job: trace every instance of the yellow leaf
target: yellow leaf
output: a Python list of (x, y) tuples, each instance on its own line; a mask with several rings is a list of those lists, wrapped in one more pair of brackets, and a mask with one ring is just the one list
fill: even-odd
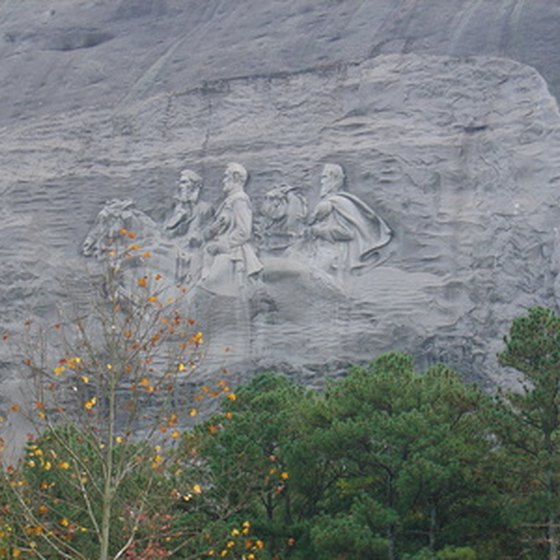
[(193, 493), (198, 494), (202, 494), (202, 488), (200, 484), (196, 484), (192, 486)]
[(53, 369), (54, 374), (57, 376), (59, 376), (65, 371), (65, 367), (63, 366), (58, 366)]
[(90, 382), (90, 378), (88, 376), (84, 375), (83, 374), (80, 378), (82, 382), (87, 384), (88, 383)]
[(194, 344), (199, 345), (203, 343), (203, 333), (199, 331), (198, 330), (191, 338), (191, 340)]
[(95, 406), (97, 401), (96, 397), (92, 397), (91, 399), (87, 400), (84, 404), (84, 408), (87, 410), (91, 410)]
[(289, 478), (289, 473), (285, 471), (280, 474), (280, 478), (283, 480), (288, 480)]
[(183, 363), (179, 363), (177, 368), (179, 372), (183, 372), (183, 371), (187, 370), (187, 368)]
[(237, 397), (235, 393), (231, 393), (227, 395), (227, 398), (232, 401), (234, 401), (238, 398)]
[(68, 367), (71, 369), (76, 369), (77, 367), (81, 362), (81, 358), (79, 357), (69, 357), (67, 361)]
[(69, 462), (65, 461), (64, 461), (60, 463), (59, 464), (59, 468), (63, 470), (67, 470), (71, 467), (70, 466)]
[(137, 285), (141, 287), (146, 288), (147, 286), (147, 281), (146, 277), (144, 277), (137, 280)]
[(69, 520), (65, 517), (64, 517), (60, 519), (59, 524), (64, 527), (68, 527), (70, 524)]
[(199, 414), (198, 413), (197, 409), (194, 408), (190, 410), (189, 415), (189, 416), (194, 417), (195, 417)]

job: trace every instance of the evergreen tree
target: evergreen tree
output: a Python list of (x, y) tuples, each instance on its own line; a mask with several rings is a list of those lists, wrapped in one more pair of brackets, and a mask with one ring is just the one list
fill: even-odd
[[(411, 357), (401, 354), (387, 354), (376, 360), (370, 367), (354, 369), (347, 378), (335, 384), (326, 396), (330, 426), (317, 425), (317, 436), (322, 442), (324, 455), (337, 460), (342, 475), (323, 502), (326, 509), (325, 517), (314, 527), (313, 536), (321, 558), (327, 558), (336, 538), (333, 526), (343, 526), (344, 546), (348, 550), (349, 535), (355, 534), (354, 557), (397, 559), (404, 550), (414, 551), (426, 547), (433, 552), (447, 544), (477, 543), (487, 528), (480, 525), (480, 511), (489, 504), (481, 500), (485, 490), (481, 462), (490, 449), (489, 439), (485, 437), (480, 411), (488, 401), (478, 389), (464, 385), (455, 373), (444, 367), (436, 367), (422, 375), (414, 372)], [(363, 548), (366, 541), (371, 553), (364, 555)], [(384, 542), (384, 556), (378, 551)]]
[(560, 318), (551, 311), (540, 306), (529, 310), (527, 315), (514, 320), (509, 333), (505, 339), (506, 349), (498, 356), (502, 365), (513, 367), (524, 375), (522, 391), (502, 391), (498, 399), (500, 414), (496, 416), (496, 432), (507, 447), (510, 455), (513, 476), (517, 483), (517, 497), (511, 504), (519, 522), (525, 527), (524, 534), (533, 541), (535, 558), (542, 558), (542, 549), (546, 549), (549, 560), (559, 560), (559, 543), (558, 528), (560, 507)]

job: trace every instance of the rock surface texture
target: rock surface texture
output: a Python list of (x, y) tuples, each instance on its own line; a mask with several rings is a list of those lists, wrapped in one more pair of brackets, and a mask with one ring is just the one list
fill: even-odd
[[(223, 199), (222, 176), (228, 162), (239, 162), (250, 172), (245, 191), (250, 200), (251, 246), (263, 268), (238, 296), (206, 291), (198, 271), (186, 271), (179, 279), (193, 278), (192, 310), (207, 335), (207, 360), (197, 375), (209, 377), (224, 366), (246, 374), (257, 369), (283, 369), (314, 385), (350, 364), (394, 348), (412, 352), (421, 366), (442, 360), (482, 384), (513, 383), (494, 358), (510, 320), (532, 304), (556, 305), (560, 247), (556, 240), (560, 191), (560, 118), (554, 95), (560, 93), (560, 7), (554, 2), (456, 0), (404, 1), (387, 0), (314, 2), (299, 0), (231, 1), (127, 0), (70, 1), (6, 0), (0, 4), (1, 57), (0, 154), (2, 168), (0, 238), (2, 328), (14, 332), (27, 316), (54, 322), (57, 307), (87, 290), (85, 269), (98, 266), (82, 254), (82, 244), (107, 200), (131, 199), (150, 223), (162, 228), (173, 209), (178, 173), (188, 166), (202, 177), (201, 199), (215, 211)], [(341, 197), (349, 200), (355, 233), (361, 220), (378, 231), (364, 235), (377, 246), (357, 267), (349, 264), (350, 241), (339, 233), (317, 233), (339, 210)], [(326, 163), (341, 165), (347, 175), (337, 199), (321, 196), (321, 171)], [(9, 355), (4, 354), (2, 406), (8, 404), (20, 383)], [(186, 267), (205, 259), (203, 253), (185, 257)], [(161, 233), (174, 252), (186, 249)], [(175, 253), (166, 267), (177, 275)]]

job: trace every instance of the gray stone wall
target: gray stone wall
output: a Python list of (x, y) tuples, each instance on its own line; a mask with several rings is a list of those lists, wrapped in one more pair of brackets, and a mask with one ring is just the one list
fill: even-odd
[[(207, 358), (197, 375), (211, 377), (225, 364), (234, 372), (280, 367), (315, 385), (352, 362), (370, 359), (381, 351), (397, 349), (413, 352), (420, 366), (443, 360), (486, 386), (514, 383), (511, 373), (497, 368), (495, 356), (510, 320), (533, 304), (556, 305), (558, 195), (560, 147), (559, 115), (554, 96), (560, 76), (552, 53), (559, 37), (549, 29), (560, 16), (554, 3), (452, 1), (430, 2), (197, 2), (151, 1), (45, 2), (17, 0), (0, 5), (2, 103), (0, 107), (1, 208), (0, 245), (2, 329), (16, 333), (25, 317), (54, 322), (59, 305), (88, 291), (87, 269), (97, 270), (98, 262), (82, 255), (82, 244), (106, 200), (128, 199), (155, 224), (162, 246), (184, 251), (184, 240), (167, 238), (162, 230), (173, 209), (179, 171), (190, 167), (204, 179), (200, 199), (216, 211), (223, 200), (222, 176), (229, 161), (242, 163), (251, 176), (244, 189), (250, 200), (253, 225), (250, 244), (264, 268), (242, 297), (195, 290), (190, 304), (206, 335)], [(331, 266), (334, 252), (349, 248), (348, 240), (315, 238), (311, 221), (320, 204), (321, 172), (325, 163), (341, 164), (347, 176), (343, 189), (386, 223), (391, 239), (359, 270)], [(286, 248), (272, 247), (266, 233), (277, 226), (266, 219), (271, 190), (291, 187), (309, 211)], [(4, 403), (21, 383), (8, 354), (3, 358)], [(161, 266), (175, 274), (175, 255)]]

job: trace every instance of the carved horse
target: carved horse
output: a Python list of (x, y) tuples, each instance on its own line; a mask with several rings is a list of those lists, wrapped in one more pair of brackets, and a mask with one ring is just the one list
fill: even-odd
[(100, 261), (104, 261), (114, 253), (118, 253), (135, 244), (140, 248), (130, 251), (129, 258), (122, 260), (121, 283), (121, 291), (126, 294), (132, 288), (139, 278), (145, 275), (161, 275), (161, 288), (168, 288), (177, 283), (177, 268), (181, 252), (179, 247), (162, 232), (158, 224), (142, 211), (136, 208), (131, 200), (114, 199), (106, 203), (96, 218), (82, 245), (82, 254), (87, 257), (93, 257)]

